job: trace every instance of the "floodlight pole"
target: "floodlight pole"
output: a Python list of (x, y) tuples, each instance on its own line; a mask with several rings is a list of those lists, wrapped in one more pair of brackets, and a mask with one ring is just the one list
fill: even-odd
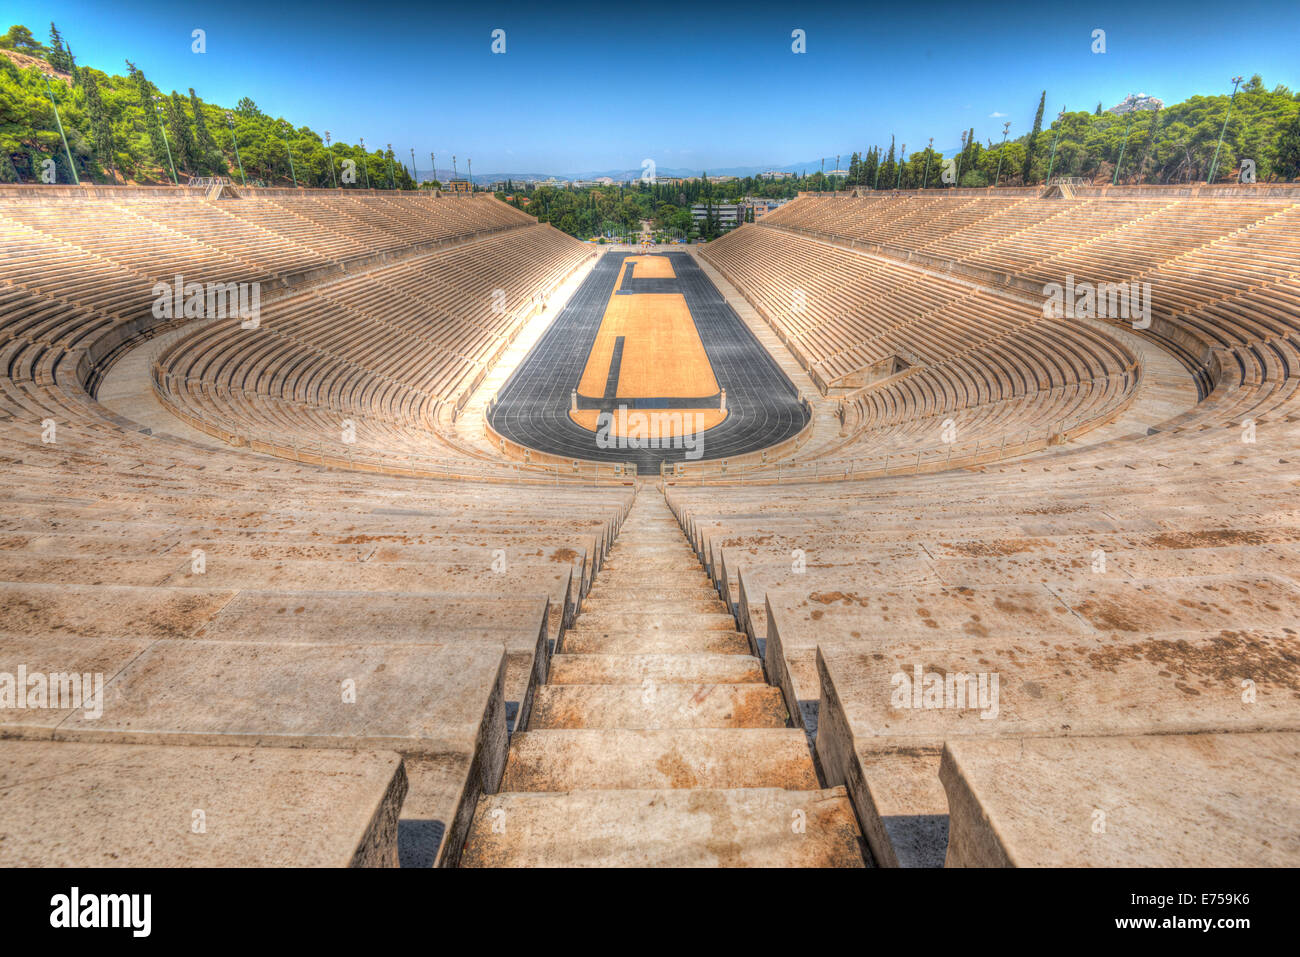
[(997, 171), (995, 178), (995, 189), (1000, 181), (1000, 171), (1002, 167), (1005, 154), (1005, 147), (1007, 137), (1011, 123), (1008, 120), (1004, 125), (1004, 133), (999, 155), (999, 161)]
[(74, 180), (74, 184), (79, 185), (79, 180), (64, 131), (59, 112), (50, 81), (52, 74), (48, 73), (43, 73), (49, 97), (55, 113), (56, 120), (65, 150), (65, 154), (68, 160), (70, 172)]
[(298, 184), (296, 178), (296, 173), (293, 162), (291, 149), (289, 144), (287, 135), (289, 127), (287, 123), (280, 124), (280, 131), (286, 147), (286, 152), (291, 170), (291, 175), (294, 185), (294, 189), (298, 188)]
[(331, 133), (327, 130), (325, 133), (325, 139), (327, 146), (327, 151), (329, 154), (329, 162), (331, 174), (331, 178), (334, 188), (337, 188), (337, 181), (333, 164), (333, 159), (331, 139)]
[(1117, 185), (1125, 150), (1130, 133), (1133, 117), (1136, 110), (1130, 109), (1126, 126), (1125, 134), (1120, 153), (1117, 162), (1113, 177), (1112, 186)]
[(395, 182), (393, 157), (392, 156), (392, 146), (391, 143), (387, 145), (390, 179), (390, 189), (396, 189)]
[(1061, 130), (1065, 111), (1064, 105), (1057, 118), (1057, 129), (1054, 138), (1046, 184), (1044, 185), (1050, 185), (1051, 175), (1054, 168), (1054, 159)]
[(247, 185), (246, 176), (242, 164), (242, 159), (239, 152), (237, 138), (233, 121), (233, 116), (228, 111), (225, 115), (232, 135), (232, 142), (236, 153), (237, 161), (241, 176), (241, 181), (245, 187)]
[(930, 163), (932, 152), (933, 137), (930, 137), (927, 149), (925, 173), (923, 179), (922, 189), (924, 190), (927, 186), (928, 182), (928, 170)]
[(472, 159), (467, 157), (467, 167), (468, 171), (467, 174), (469, 182), (470, 193), (472, 194), (474, 190), (474, 185), (472, 177)]
[(170, 168), (173, 177), (174, 185), (179, 185), (174, 163), (170, 152), (169, 141), (166, 131), (166, 125), (161, 119), (163, 109), (161, 103), (161, 96), (157, 95), (154, 97), (156, 105), (156, 110), (160, 118), (159, 121), (160, 127), (164, 140)]
[(1207, 185), (1212, 183), (1217, 167), (1217, 163), (1227, 124), (1230, 117), (1238, 86), (1243, 79), (1241, 76), (1233, 77), (1234, 88), (1231, 96), (1214, 155), (1207, 180)]
[(363, 151), (362, 159), (367, 191), (371, 188), (368, 174), (368, 155), (365, 149), (364, 138), (359, 138), (359, 142)]
[(898, 168), (898, 174), (896, 180), (896, 191), (901, 187), (901, 172), (903, 167), (906, 150), (906, 145), (904, 142), (901, 146)]

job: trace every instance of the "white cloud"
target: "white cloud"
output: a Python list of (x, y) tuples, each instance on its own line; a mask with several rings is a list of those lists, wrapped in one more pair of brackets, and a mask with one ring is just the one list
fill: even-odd
[(991, 112), (989, 115), (990, 118), (1001, 118), (1006, 116), (1008, 114), (998, 111)]

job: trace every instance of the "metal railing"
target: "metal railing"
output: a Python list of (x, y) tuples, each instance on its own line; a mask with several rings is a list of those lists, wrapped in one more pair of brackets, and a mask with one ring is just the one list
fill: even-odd
[(186, 185), (190, 187), (204, 188), (205, 189), (220, 185), (231, 185), (231, 181), (228, 177), (220, 176), (190, 176)]

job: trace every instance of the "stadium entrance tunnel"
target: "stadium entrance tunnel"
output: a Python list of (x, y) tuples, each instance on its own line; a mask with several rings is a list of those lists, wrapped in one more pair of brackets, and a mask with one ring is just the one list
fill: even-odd
[(722, 459), (758, 451), (794, 437), (811, 417), (797, 390), (689, 254), (682, 252), (634, 255), (611, 251), (605, 254), (540, 340), (501, 389), (488, 414), (489, 424), (501, 437), (537, 451), (568, 458), (634, 463), (642, 474), (658, 472), (662, 464)]

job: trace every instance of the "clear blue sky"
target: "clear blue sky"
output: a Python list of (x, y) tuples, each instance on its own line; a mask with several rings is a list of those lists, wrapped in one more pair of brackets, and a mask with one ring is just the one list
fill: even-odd
[[(1049, 0), (1030, 4), (871, 3), (839, 4), (666, 2), (421, 4), (275, 0), (215, 4), (93, 0), (8, 0), (2, 18), (27, 24), (43, 41), (54, 18), (81, 63), (118, 73), (130, 57), (163, 90), (194, 88), (204, 99), (228, 105), (248, 94), (264, 109), (351, 142), (392, 143), (402, 157), (413, 147), (423, 169), (436, 149), (440, 168), (472, 156), (475, 173), (638, 169), (647, 156), (661, 168), (779, 165), (845, 153), (896, 137), (912, 151), (933, 135), (936, 148), (954, 148), (963, 129), (974, 126), (980, 139), (999, 138), (1005, 117), (1014, 136), (1028, 131), (1041, 89), (1048, 89), (1048, 117), (1062, 108), (1109, 107), (1131, 92), (1147, 92), (1173, 103), (1195, 93), (1227, 91), (1232, 75), (1260, 73), (1268, 86), (1300, 87), (1300, 18), (1295, 0), (1088, 3), (1066, 12)], [(191, 30), (206, 29), (207, 53), (191, 53)], [(791, 31), (806, 30), (807, 53), (791, 53)], [(506, 30), (506, 54), (491, 53), (491, 32)], [(1093, 29), (1106, 30), (1106, 54), (1091, 52)]]

